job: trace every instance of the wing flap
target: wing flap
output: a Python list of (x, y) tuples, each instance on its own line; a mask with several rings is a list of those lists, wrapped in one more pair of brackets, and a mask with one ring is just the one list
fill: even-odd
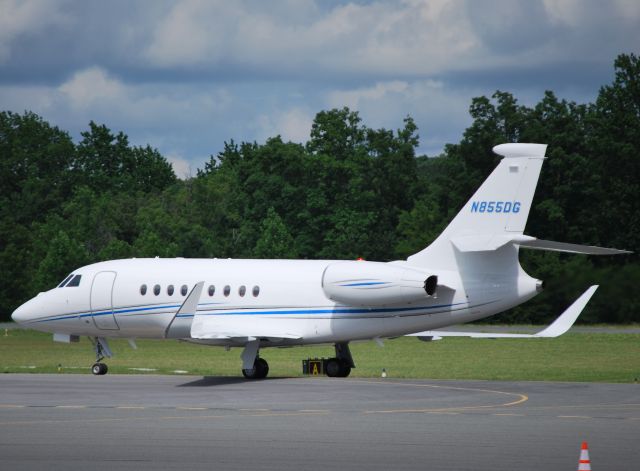
[(290, 331), (290, 325), (286, 325), (286, 320), (263, 318), (258, 320), (254, 317), (247, 319), (246, 316), (230, 315), (218, 315), (196, 314), (191, 327), (191, 338), (197, 339), (220, 340), (247, 341), (258, 339), (277, 341), (288, 339), (301, 339), (302, 335), (296, 332)]

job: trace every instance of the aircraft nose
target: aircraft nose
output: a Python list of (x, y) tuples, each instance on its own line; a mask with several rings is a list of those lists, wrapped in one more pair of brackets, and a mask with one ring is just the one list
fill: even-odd
[(29, 313), (25, 303), (19, 307), (12, 313), (11, 317), (15, 322), (19, 323), (23, 323), (29, 320)]

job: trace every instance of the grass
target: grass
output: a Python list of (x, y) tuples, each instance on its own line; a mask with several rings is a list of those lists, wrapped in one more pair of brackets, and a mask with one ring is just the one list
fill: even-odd
[[(351, 348), (357, 367), (351, 374), (357, 377), (379, 377), (383, 367), (392, 378), (466, 379), (518, 381), (522, 380), (608, 382), (640, 382), (640, 334), (570, 333), (555, 339), (482, 339), (452, 338), (426, 343), (409, 337), (386, 341), (383, 348), (372, 342), (353, 343)], [(222, 348), (197, 345), (167, 340), (137, 340), (138, 350), (133, 350), (125, 340), (111, 340), (110, 345), (116, 356), (108, 361), (110, 373), (122, 374), (133, 373), (176, 374), (179, 370), (193, 375), (214, 376), (240, 376), (240, 349), (235, 348), (227, 352)], [(28, 330), (14, 329), (0, 335), (0, 372), (65, 373), (88, 373), (94, 358), (91, 344), (85, 337), (77, 344), (53, 343), (51, 335)], [(319, 346), (284, 349), (265, 349), (260, 353), (270, 364), (270, 376), (301, 376), (301, 358), (332, 357), (333, 346)]]

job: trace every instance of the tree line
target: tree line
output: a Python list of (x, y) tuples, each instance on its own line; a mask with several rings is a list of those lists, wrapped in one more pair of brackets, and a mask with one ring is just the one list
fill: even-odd
[[(316, 115), (306, 144), (286, 142), (276, 135), (263, 143), (230, 141), (191, 178), (178, 180), (167, 160), (155, 148), (132, 146), (125, 134), (92, 122), (76, 144), (69, 134), (33, 113), (0, 112), (0, 314), (5, 320), (20, 303), (53, 286), (74, 268), (97, 261), (131, 257), (217, 257), (399, 260), (430, 244), (494, 168), (500, 158), (490, 152), (494, 145), (505, 142), (541, 142), (549, 146), (525, 233), (543, 239), (640, 250), (640, 59), (632, 54), (618, 56), (614, 63), (615, 79), (601, 88), (594, 103), (581, 104), (560, 99), (549, 90), (535, 107), (524, 106), (510, 93), (501, 91), (473, 99), (469, 109), (473, 121), (458, 144), (448, 144), (438, 157), (416, 156), (419, 140), (417, 124), (408, 116), (397, 131), (365, 127), (358, 113), (347, 108), (322, 111)], [(583, 322), (640, 322), (640, 265), (636, 255), (601, 258), (521, 250), (521, 260), (528, 273), (547, 282), (547, 290), (531, 302), (495, 317), (497, 321), (544, 323), (555, 316), (592, 282), (602, 286), (581, 318)]]

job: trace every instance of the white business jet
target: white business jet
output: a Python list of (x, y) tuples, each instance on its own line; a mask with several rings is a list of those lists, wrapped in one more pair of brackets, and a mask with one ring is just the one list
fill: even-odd
[[(547, 145), (512, 143), (494, 146), (493, 151), (504, 158), (444, 231), (430, 246), (405, 260), (386, 263), (367, 261), (312, 260), (127, 259), (101, 262), (77, 269), (55, 288), (41, 293), (15, 310), (11, 317), (25, 327), (53, 333), (56, 341), (71, 342), (88, 335), (94, 345), (96, 360), (91, 372), (100, 376), (108, 370), (102, 358), (113, 356), (106, 338), (127, 338), (134, 347), (134, 338), (177, 339), (214, 346), (242, 347), (242, 374), (249, 379), (266, 378), (269, 364), (258, 355), (262, 348), (331, 343), (335, 345), (335, 357), (326, 361), (325, 372), (330, 377), (346, 377), (355, 366), (348, 346), (350, 341), (389, 338), (411, 334), (427, 341), (449, 335), (500, 337), (518, 337), (514, 334), (482, 334), (434, 331), (439, 328), (484, 318), (521, 304), (542, 290), (543, 282), (527, 275), (518, 263), (519, 248), (526, 248), (597, 255), (630, 253), (626, 251), (540, 240), (523, 234)], [(522, 337), (555, 337), (569, 329), (598, 287), (591, 286), (551, 326), (537, 334)]]

